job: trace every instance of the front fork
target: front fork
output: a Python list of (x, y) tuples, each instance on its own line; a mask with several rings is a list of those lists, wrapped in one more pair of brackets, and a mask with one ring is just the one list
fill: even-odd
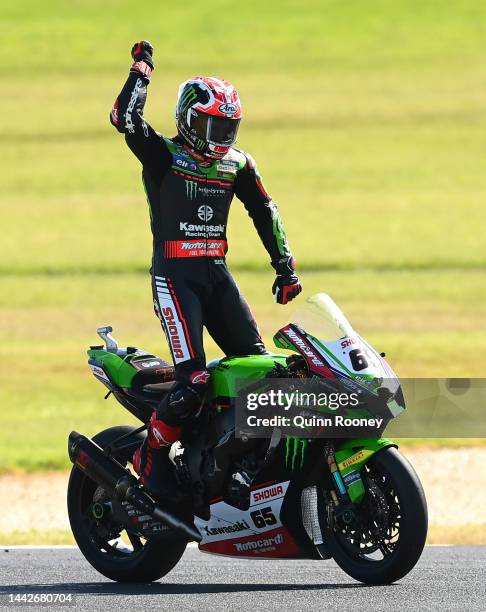
[(362, 478), (361, 471), (367, 461), (375, 454), (384, 448), (391, 447), (397, 447), (397, 444), (390, 440), (385, 438), (358, 438), (354, 439), (347, 439), (337, 444), (335, 448), (326, 447), (326, 458), (330, 472), (335, 482), (340, 496), (354, 504), (359, 504), (362, 500), (365, 494), (365, 488)]

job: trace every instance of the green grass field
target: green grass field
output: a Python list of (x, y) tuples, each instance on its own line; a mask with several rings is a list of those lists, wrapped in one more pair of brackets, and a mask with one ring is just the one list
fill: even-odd
[[(139, 165), (108, 121), (108, 112), (127, 74), (131, 44), (144, 36), (153, 42), (157, 67), (150, 88), (146, 117), (159, 130), (172, 135), (177, 84), (198, 72), (221, 75), (237, 84), (246, 110), (239, 143), (256, 157), (267, 186), (278, 203), (308, 293), (325, 289), (343, 308), (357, 329), (388, 355), (393, 366), (403, 376), (483, 376), (486, 364), (486, 240), (484, 152), (486, 148), (486, 5), (470, 0), (453, 2), (320, 1), (246, 2), (228, 8), (149, 1), (140, 6), (124, 1), (48, 2), (4, 0), (0, 8), (2, 65), (0, 91), (5, 109), (0, 127), (2, 232), (0, 319), (2, 370), (0, 377), (0, 470), (66, 467), (65, 436), (72, 427), (90, 433), (110, 424), (128, 421), (121, 408), (101, 399), (102, 388), (90, 376), (83, 353), (99, 323), (112, 322), (122, 340), (167, 356), (166, 345), (152, 311), (148, 276), (151, 243)], [(230, 219), (230, 262), (268, 341), (290, 312), (273, 304), (269, 292), (272, 280), (267, 257), (240, 203), (235, 200)], [(208, 356), (215, 356), (218, 350), (208, 342)]]

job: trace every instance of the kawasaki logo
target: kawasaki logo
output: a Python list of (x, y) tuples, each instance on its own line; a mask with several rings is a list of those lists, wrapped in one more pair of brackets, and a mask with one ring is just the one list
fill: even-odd
[(210, 221), (213, 216), (213, 209), (209, 206), (205, 205), (203, 205), (198, 208), (198, 217), (203, 221)]
[(236, 551), (241, 552), (245, 551), (258, 549), (265, 548), (282, 544), (284, 541), (283, 534), (278, 534), (274, 537), (272, 537), (241, 543), (237, 543), (233, 544)]
[(180, 230), (190, 232), (205, 232), (205, 231), (213, 233), (221, 232), (222, 234), (224, 231), (224, 225), (221, 224), (217, 225), (190, 224), (186, 222), (180, 222)]
[(235, 523), (220, 527), (214, 527), (210, 528), (204, 525), (204, 529), (207, 535), (214, 536), (214, 535), (227, 534), (236, 532), (249, 530), (250, 528), (249, 524), (244, 520), (242, 520)]
[(227, 115), (233, 115), (237, 113), (238, 109), (236, 105), (232, 103), (224, 103), (219, 106), (218, 109), (221, 113), (223, 113)]
[(186, 193), (187, 197), (191, 200), (193, 200), (197, 197), (198, 186), (196, 182), (188, 180), (185, 181), (186, 185)]

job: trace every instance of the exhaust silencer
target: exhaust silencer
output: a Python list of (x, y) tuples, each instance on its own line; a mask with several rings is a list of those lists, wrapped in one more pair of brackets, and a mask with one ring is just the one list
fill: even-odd
[(102, 448), (89, 438), (73, 430), (69, 436), (68, 443), (68, 451), (71, 462), (84, 472), (87, 476), (121, 501), (126, 500), (138, 509), (173, 528), (182, 532), (190, 540), (201, 541), (201, 536), (198, 530), (191, 524), (160, 508), (148, 494), (140, 489), (137, 479), (122, 465), (114, 458), (105, 454)]

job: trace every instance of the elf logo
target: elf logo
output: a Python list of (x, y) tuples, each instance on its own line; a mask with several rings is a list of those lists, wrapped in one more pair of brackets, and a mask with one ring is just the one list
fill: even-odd
[(173, 353), (175, 358), (184, 358), (184, 354), (179, 334), (179, 332), (174, 313), (171, 307), (164, 307), (162, 311), (166, 325)]
[(223, 113), (227, 115), (233, 115), (237, 113), (238, 109), (238, 108), (235, 104), (231, 103), (224, 103), (219, 106), (218, 109), (221, 113)]

